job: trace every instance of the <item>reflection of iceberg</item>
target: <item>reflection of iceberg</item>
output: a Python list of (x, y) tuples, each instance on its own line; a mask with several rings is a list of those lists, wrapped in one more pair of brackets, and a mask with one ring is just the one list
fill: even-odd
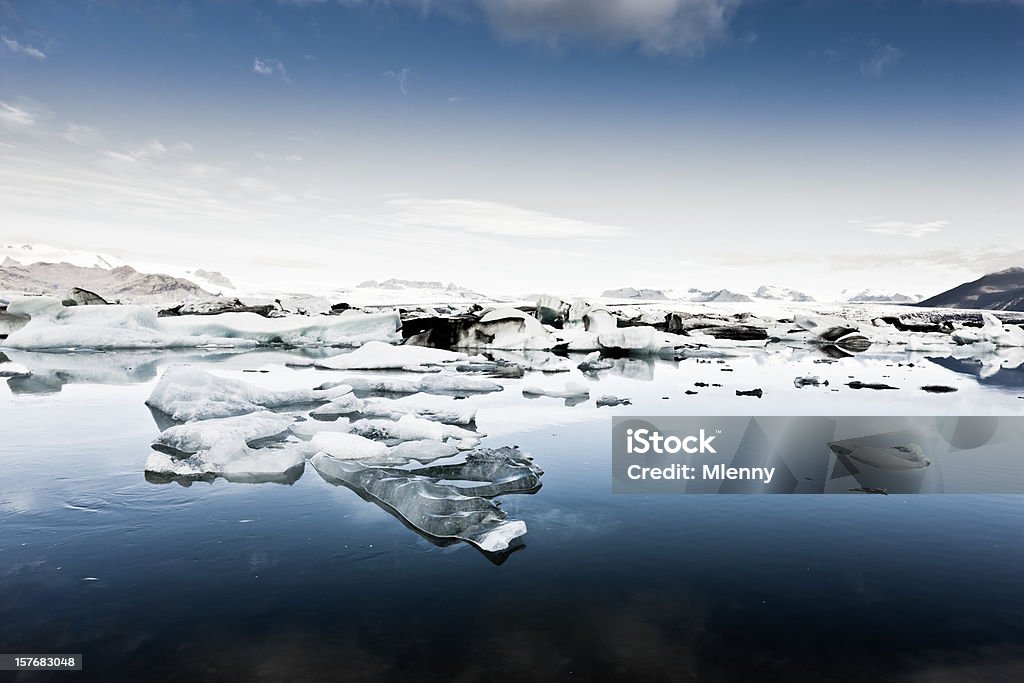
[(311, 461), (314, 468), (329, 482), (340, 482), (367, 495), (376, 502), (393, 510), (417, 530), (431, 537), (463, 540), (485, 551), (494, 552), (506, 549), (512, 541), (526, 533), (526, 524), (518, 520), (508, 520), (506, 514), (493, 503), (481, 497), (461, 495), (452, 487), (436, 483), (432, 479), (408, 474), (396, 475), (393, 470), (363, 466), (353, 462), (337, 460), (325, 454), (316, 454)]
[(1024, 389), (1024, 349), (1015, 348), (1011, 349), (1002, 349), (979, 356), (935, 358), (929, 356), (928, 361), (954, 372), (975, 377), (980, 384), (1016, 390)]

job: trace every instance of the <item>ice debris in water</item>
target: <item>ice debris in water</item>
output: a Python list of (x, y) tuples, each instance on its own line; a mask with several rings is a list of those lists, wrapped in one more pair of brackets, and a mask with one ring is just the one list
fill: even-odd
[(409, 414), (405, 414), (397, 421), (361, 419), (351, 424), (351, 430), (355, 433), (372, 436), (377, 438), (407, 441), (428, 439), (438, 441), (443, 441), (449, 438), (457, 440), (474, 439), (484, 435), (455, 426), (425, 419)]
[[(417, 381), (394, 379), (345, 378), (342, 383), (350, 386), (357, 394), (365, 396), (381, 396), (423, 393), (431, 394), (455, 395), (496, 392), (504, 389), (501, 385), (486, 379), (446, 373), (426, 375)], [(326, 384), (320, 386), (327, 388), (332, 385)]]
[(287, 432), (295, 418), (263, 410), (252, 413), (230, 417), (196, 421), (170, 427), (162, 432), (153, 442), (153, 448), (167, 453), (191, 455), (212, 448), (222, 439), (240, 440), (249, 446), (259, 441), (282, 435)]
[(341, 370), (375, 370), (398, 369), (409, 371), (428, 371), (435, 370), (444, 365), (454, 363), (466, 358), (466, 354), (428, 347), (405, 345), (398, 346), (378, 341), (370, 341), (351, 352), (316, 361), (315, 366), (323, 368)]
[(291, 405), (326, 402), (351, 391), (351, 386), (340, 385), (327, 389), (269, 390), (238, 380), (216, 376), (198, 369), (185, 366), (176, 366), (167, 368), (145, 404), (174, 419), (182, 422), (245, 414), (265, 408), (273, 408)]
[(993, 314), (986, 312), (981, 312), (983, 326), (979, 329), (962, 329), (954, 331), (951, 336), (954, 342), (960, 345), (965, 345), (987, 343), (997, 348), (1004, 347), (1024, 347), (1024, 329), (1016, 325), (1006, 325)]
[(225, 313), (214, 315), (188, 315), (160, 318), (151, 308), (133, 305), (87, 306), (64, 307), (60, 300), (44, 297), (14, 298), (8, 305), (7, 314), (30, 319), (24, 326), (11, 333), (2, 345), (24, 349), (132, 349), (222, 346), (252, 346), (269, 343), (356, 345), (374, 340), (398, 341), (401, 322), (397, 311), (367, 314), (352, 311), (340, 316), (290, 316), (266, 318), (254, 313)]
[(0, 352), (0, 378), (21, 377), (25, 377), (32, 374), (30, 370), (21, 364), (12, 361), (4, 354)]
[(544, 396), (569, 399), (580, 398), (584, 399), (589, 398), (589, 389), (585, 386), (575, 382), (570, 381), (565, 384), (564, 389), (550, 389), (533, 386), (524, 387), (522, 391), (524, 396)]
[[(483, 496), (534, 490), (539, 486), (540, 470), (515, 449), (507, 448), (497, 452), (481, 450), (478, 457), (468, 456), (465, 464), (413, 471), (380, 467), (369, 467), (354, 461), (337, 459), (325, 453), (317, 453), (310, 462), (326, 481), (343, 484), (377, 502), (429, 538), (443, 540), (463, 540), (487, 552), (498, 552), (508, 549), (509, 544), (526, 533), (526, 523), (520, 520), (510, 520), (500, 508)], [(476, 477), (487, 481), (479, 487), (466, 487), (467, 492), (478, 489), (483, 493), (470, 495), (459, 491), (456, 486), (442, 483), (447, 480), (476, 481)]]

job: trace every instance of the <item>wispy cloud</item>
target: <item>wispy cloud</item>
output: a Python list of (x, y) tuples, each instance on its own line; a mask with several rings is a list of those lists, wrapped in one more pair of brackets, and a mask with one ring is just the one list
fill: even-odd
[(409, 76), (412, 71), (410, 68), (404, 68), (397, 70), (387, 70), (383, 75), (395, 81), (398, 85), (400, 90), (403, 95), (407, 94), (406, 86)]
[(30, 128), (36, 125), (38, 119), (37, 115), (27, 109), (10, 104), (6, 102), (0, 101), (0, 126), (10, 130), (18, 131)]
[(866, 60), (861, 62), (861, 72), (864, 76), (877, 78), (881, 76), (885, 70), (901, 61), (906, 54), (903, 50), (890, 44), (884, 44), (873, 42), (869, 46), (872, 50), (871, 54)]
[(466, 199), (434, 199), (411, 197), (398, 197), (385, 200), (385, 212), (377, 216), (339, 216), (345, 218), (395, 228), (428, 228), (496, 236), (501, 237), (600, 240), (628, 233), (625, 228), (557, 216), (547, 213), (490, 201)]
[(282, 62), (278, 59), (253, 57), (252, 71), (257, 74), (264, 76), (272, 76), (276, 75), (286, 82), (291, 80)]
[(42, 51), (28, 44), (23, 44), (16, 40), (9, 38), (5, 35), (0, 35), (0, 40), (12, 53), (19, 54), (38, 60), (46, 60), (46, 54)]
[(168, 146), (157, 139), (153, 139), (139, 146), (123, 151), (109, 151), (105, 153), (107, 157), (119, 161), (133, 162), (166, 157), (172, 155), (189, 153), (193, 151), (192, 145), (186, 142), (179, 142)]
[(881, 234), (914, 238), (918, 238), (941, 231), (950, 225), (949, 221), (941, 220), (916, 223), (912, 222), (871, 218), (867, 219), (850, 220), (849, 223), (864, 226), (865, 231)]

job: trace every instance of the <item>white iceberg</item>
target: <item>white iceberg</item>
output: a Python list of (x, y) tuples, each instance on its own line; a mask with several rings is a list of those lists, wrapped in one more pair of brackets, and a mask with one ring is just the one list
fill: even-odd
[(255, 449), (248, 447), (241, 438), (226, 438), (217, 442), (210, 449), (202, 451), (186, 458), (178, 458), (163, 452), (152, 453), (147, 459), (144, 470), (148, 473), (179, 478), (204, 478), (218, 476), (234, 481), (289, 481), (285, 476), (291, 472), (301, 473), (305, 462), (305, 452), (292, 443), (282, 448), (267, 448)]
[(349, 392), (351, 387), (344, 385), (326, 390), (307, 389), (285, 390), (274, 390), (266, 389), (238, 380), (221, 377), (187, 366), (172, 366), (166, 370), (147, 400), (146, 405), (159, 411), (176, 421), (185, 422), (245, 414), (263, 409), (310, 403), (323, 403)]
[(377, 341), (369, 341), (354, 351), (314, 362), (317, 367), (340, 370), (378, 370), (397, 369), (409, 371), (427, 371), (467, 358), (466, 354), (428, 347), (407, 345), (397, 346)]
[(994, 315), (984, 311), (980, 313), (984, 324), (980, 329), (974, 328), (967, 328), (956, 330), (950, 336), (956, 344), (965, 345), (983, 343), (989, 343), (998, 348), (1011, 348), (1024, 347), (1024, 329), (1016, 325), (1006, 325)]
[(196, 421), (170, 427), (162, 432), (153, 442), (153, 448), (161, 451), (189, 455), (213, 448), (219, 441), (226, 439), (251, 445), (255, 442), (283, 435), (293, 422), (294, 418), (264, 410), (256, 412), (230, 417)]
[(313, 436), (310, 443), (313, 449), (321, 453), (325, 453), (337, 459), (346, 460), (380, 460), (386, 456), (388, 449), (386, 445), (380, 442), (355, 434), (340, 432), (319, 432)]
[(381, 438), (402, 441), (427, 440), (444, 441), (449, 438), (458, 440), (467, 439), (475, 439), (485, 435), (455, 426), (421, 418), (411, 414), (406, 414), (396, 421), (362, 419), (351, 424), (351, 430), (358, 434), (368, 434)]
[(10, 333), (0, 346), (23, 349), (67, 349), (86, 348), (102, 350), (115, 349), (191, 348), (212, 346), (245, 347), (266, 343), (357, 345), (373, 340), (398, 341), (401, 323), (398, 312), (366, 314), (352, 311), (340, 316), (285, 316), (277, 318), (265, 318), (254, 313), (226, 313), (214, 315), (189, 315), (161, 318), (150, 308), (133, 305), (81, 306), (64, 307), (59, 300), (45, 297), (15, 297), (7, 306), (7, 316), (19, 319), (29, 318), (27, 323)]
[(589, 388), (576, 382), (569, 381), (565, 385), (564, 389), (551, 389), (533, 386), (524, 387), (522, 391), (524, 396), (543, 396), (567, 399), (588, 399), (590, 394)]

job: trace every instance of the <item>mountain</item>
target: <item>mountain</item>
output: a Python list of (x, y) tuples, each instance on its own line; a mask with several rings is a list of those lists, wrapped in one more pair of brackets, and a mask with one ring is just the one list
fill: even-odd
[(157, 303), (169, 301), (180, 302), (188, 298), (208, 298), (212, 295), (191, 281), (162, 274), (141, 273), (127, 265), (110, 268), (96, 266), (86, 267), (65, 262), (55, 263), (38, 262), (27, 265), (0, 265), (0, 290), (14, 291), (32, 294), (41, 294), (62, 297), (72, 288), (81, 288), (97, 294), (107, 301), (117, 301), (135, 303)]
[(626, 287), (624, 288), (605, 290), (601, 296), (607, 298), (633, 299), (650, 300), (666, 300), (669, 298), (663, 290)]
[(759, 299), (800, 302), (812, 302), (816, 300), (813, 297), (805, 293), (796, 290), (768, 285), (763, 285), (754, 292), (753, 296)]
[(729, 303), (736, 302), (749, 302), (753, 300), (748, 296), (725, 289), (711, 291), (706, 291), (693, 288), (688, 290), (688, 300), (696, 302), (725, 302)]
[(1016, 267), (986, 275), (974, 281), (965, 283), (920, 302), (918, 305), (932, 307), (1024, 311), (1024, 268)]
[(914, 304), (920, 301), (922, 297), (919, 295), (909, 295), (892, 292), (867, 289), (846, 298), (849, 303), (883, 303), (906, 304)]
[(78, 266), (105, 269), (109, 270), (126, 264), (116, 257), (84, 251), (64, 249), (43, 244), (1, 244), (0, 249), (0, 256), (3, 262), (1, 266), (6, 267), (13, 265), (24, 265), (41, 262), (60, 263), (66, 263)]

